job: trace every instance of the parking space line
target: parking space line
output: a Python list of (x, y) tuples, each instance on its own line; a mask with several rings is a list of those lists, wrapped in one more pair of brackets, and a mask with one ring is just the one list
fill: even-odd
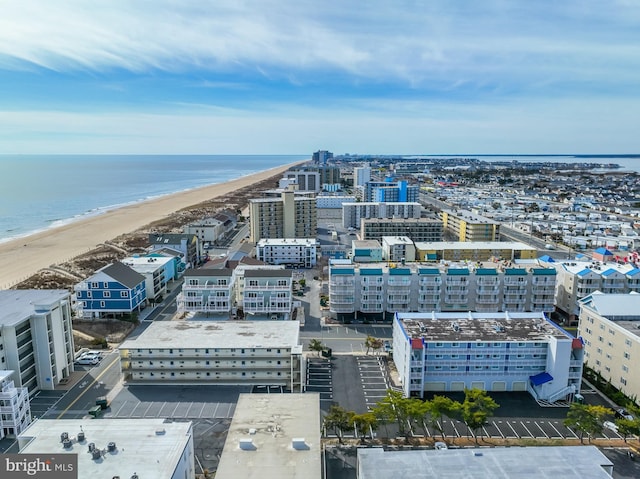
[(149, 405), (145, 411), (143, 415), (143, 417), (147, 417), (147, 414), (149, 410), (153, 405), (155, 403), (151, 402), (150, 401)]
[(120, 412), (124, 407), (127, 403), (127, 401), (124, 401), (123, 403), (115, 414), (115, 417), (118, 417)]
[(548, 424), (555, 430), (558, 435), (559, 438), (564, 438), (563, 434), (554, 426), (553, 422), (549, 421), (549, 423)]
[(175, 413), (178, 408), (180, 404), (180, 402), (177, 402), (175, 407), (171, 415), (171, 417), (175, 417)]
[[(520, 423), (524, 428), (527, 431), (528, 435), (527, 437), (535, 438), (535, 437), (527, 427), (523, 421), (520, 421)], [(527, 422), (529, 422), (528, 420)]]
[(548, 439), (549, 437), (545, 430), (539, 425), (537, 421), (534, 421), (534, 423), (538, 428), (544, 435), (544, 437)]
[(456, 437), (461, 437), (460, 433), (459, 433), (455, 424), (456, 423), (452, 421), (451, 423), (453, 427), (454, 431), (456, 435)]
[(231, 411), (234, 406), (234, 404), (232, 403), (229, 404), (229, 409), (227, 413), (227, 416), (225, 417), (229, 418), (233, 416), (231, 413)]
[(492, 423), (500, 435), (503, 440), (505, 437), (503, 433), (494, 420)]
[(512, 431), (514, 435), (512, 436), (506, 436), (509, 438), (518, 438), (519, 436), (518, 434), (508, 420), (506, 423)]

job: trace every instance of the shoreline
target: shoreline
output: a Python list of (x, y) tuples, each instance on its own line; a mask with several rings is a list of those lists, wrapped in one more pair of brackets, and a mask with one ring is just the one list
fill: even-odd
[(179, 211), (194, 207), (204, 202), (231, 194), (241, 189), (283, 173), (292, 167), (306, 162), (298, 161), (223, 182), (185, 190), (133, 203), (105, 211), (104, 213), (79, 218), (75, 221), (0, 243), (0, 259), (2, 266), (0, 274), (0, 288), (7, 289), (29, 278), (45, 268), (66, 262), (122, 235), (132, 234), (138, 230), (166, 218)]

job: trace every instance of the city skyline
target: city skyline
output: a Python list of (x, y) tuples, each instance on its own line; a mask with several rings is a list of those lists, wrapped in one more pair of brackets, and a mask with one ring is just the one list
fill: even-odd
[(4, 4), (0, 28), (0, 153), (211, 154), (300, 154), (324, 148), (339, 153), (421, 154), (471, 153), (500, 154), (636, 153), (640, 150), (635, 127), (640, 118), (638, 25), (640, 6), (630, 1), (506, 2), (404, 2), (380, 1), (362, 5), (339, 1), (179, 2), (70, 1), (63, 4), (34, 0)]

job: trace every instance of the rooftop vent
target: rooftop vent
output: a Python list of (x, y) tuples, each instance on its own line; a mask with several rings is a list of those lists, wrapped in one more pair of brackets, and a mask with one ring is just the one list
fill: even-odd
[(292, 438), (291, 444), (293, 449), (296, 450), (308, 450), (310, 449), (308, 445), (306, 443), (304, 438)]
[(131, 479), (139, 479), (139, 475), (138, 477), (137, 473), (133, 472), (135, 473), (131, 476)]
[(116, 449), (116, 443), (114, 442), (109, 442), (107, 446), (109, 452), (114, 452)]
[(251, 435), (255, 435), (257, 431), (255, 428), (250, 428), (249, 430), (249, 434)]
[(78, 442), (82, 442), (85, 441), (85, 433), (82, 431), (77, 434), (77, 440)]
[(60, 436), (60, 442), (63, 442), (69, 438), (69, 436), (67, 432), (62, 432)]
[(239, 442), (239, 446), (241, 450), (255, 450), (256, 448), (251, 438), (246, 438), (248, 439), (240, 439)]
[(89, 452), (93, 452), (95, 449), (95, 442), (94, 444), (93, 442), (88, 444), (88, 450)]
[(70, 449), (72, 446), (72, 441), (69, 439), (65, 439), (62, 444), (65, 449)]
[(93, 461), (94, 460), (97, 460), (101, 458), (102, 457), (102, 453), (100, 449), (94, 448), (91, 452)]
[(156, 429), (155, 434), (158, 435), (164, 435), (166, 432), (167, 431), (163, 428), (158, 428), (160, 429)]

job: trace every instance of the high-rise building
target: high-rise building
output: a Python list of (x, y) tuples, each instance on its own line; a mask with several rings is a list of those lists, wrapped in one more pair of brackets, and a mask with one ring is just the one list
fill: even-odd
[(312, 156), (312, 159), (314, 163), (322, 165), (326, 165), (327, 161), (332, 158), (333, 158), (333, 153), (326, 150), (319, 150), (315, 152), (314, 152)]
[(262, 198), (250, 200), (250, 241), (255, 243), (264, 238), (316, 238), (317, 232), (316, 198), (300, 197), (295, 195), (294, 191), (283, 191), (280, 198)]
[(353, 168), (354, 187), (364, 187), (367, 182), (371, 181), (371, 167), (367, 165), (368, 166), (355, 167)]

